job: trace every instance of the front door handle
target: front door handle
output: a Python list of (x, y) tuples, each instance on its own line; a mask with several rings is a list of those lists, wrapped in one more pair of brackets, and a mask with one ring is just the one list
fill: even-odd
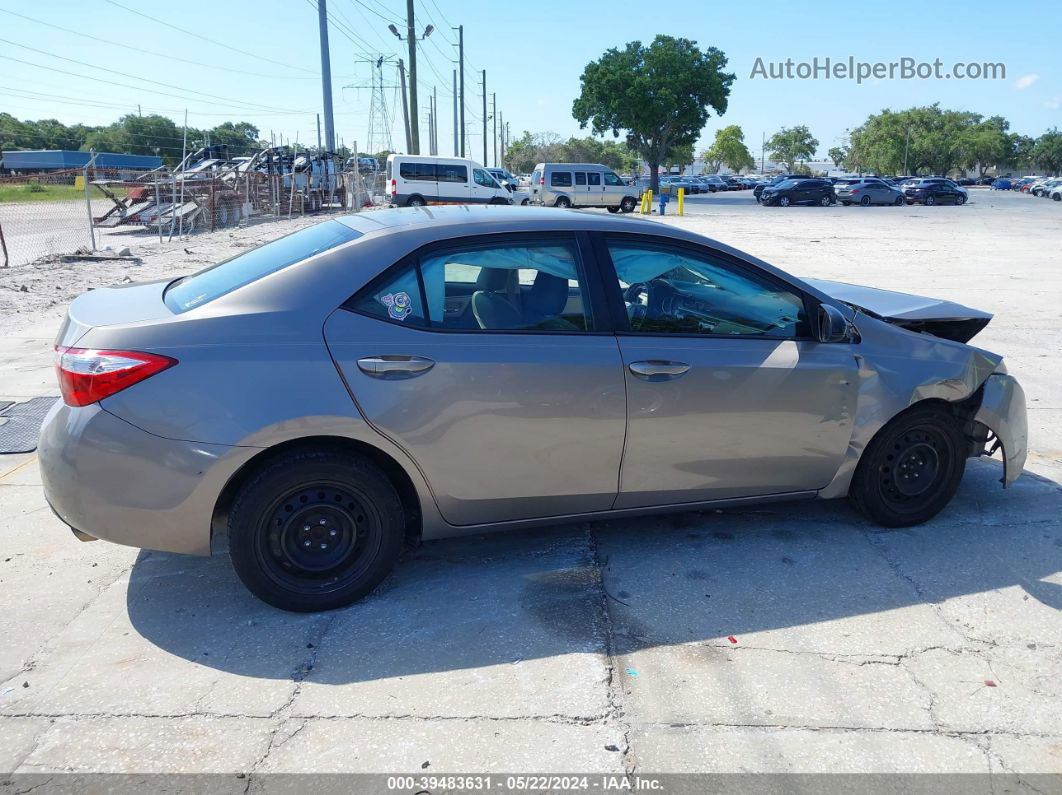
[(396, 375), (413, 376), (425, 373), (433, 367), (435, 363), (432, 359), (418, 356), (392, 355), (375, 356), (359, 358), (357, 362), (358, 366), (364, 373), (374, 376)]
[(635, 375), (642, 377), (662, 376), (669, 378), (674, 378), (682, 375), (690, 370), (690, 365), (680, 362), (655, 360), (633, 362), (629, 364), (630, 371)]

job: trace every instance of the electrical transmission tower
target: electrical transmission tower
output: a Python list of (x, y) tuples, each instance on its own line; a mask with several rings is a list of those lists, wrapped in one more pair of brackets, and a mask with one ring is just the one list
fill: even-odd
[(343, 88), (366, 89), (370, 90), (370, 103), (367, 138), (364, 151), (371, 153), (383, 151), (393, 151), (392, 127), (394, 114), (388, 109), (387, 90), (394, 92), (398, 89), (398, 84), (385, 84), (383, 66), (397, 65), (398, 61), (393, 57), (381, 55), (373, 59), (356, 60), (356, 63), (366, 63), (370, 65), (370, 84), (352, 84)]

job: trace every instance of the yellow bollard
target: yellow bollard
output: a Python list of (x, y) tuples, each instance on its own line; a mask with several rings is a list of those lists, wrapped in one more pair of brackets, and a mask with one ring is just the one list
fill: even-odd
[(652, 190), (646, 190), (646, 214), (652, 214), (652, 204), (653, 194)]
[(677, 194), (678, 201), (677, 202), (677, 212), (679, 216), (683, 216), (684, 204), (684, 188), (679, 187)]

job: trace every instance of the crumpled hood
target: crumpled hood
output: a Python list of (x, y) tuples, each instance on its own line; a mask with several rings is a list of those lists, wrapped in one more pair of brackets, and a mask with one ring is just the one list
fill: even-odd
[(834, 281), (814, 279), (805, 279), (808, 284), (825, 294), (861, 310), (866, 313), (910, 330), (964, 343), (969, 341), (986, 326), (993, 316), (989, 313), (949, 301)]

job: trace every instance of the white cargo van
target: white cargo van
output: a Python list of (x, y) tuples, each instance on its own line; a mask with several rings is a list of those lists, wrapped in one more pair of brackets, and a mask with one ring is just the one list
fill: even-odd
[(393, 206), (419, 206), (441, 204), (512, 204), (512, 194), (504, 187), (483, 167), (471, 159), (398, 154), (392, 154), (387, 157), (386, 169), (387, 191)]

